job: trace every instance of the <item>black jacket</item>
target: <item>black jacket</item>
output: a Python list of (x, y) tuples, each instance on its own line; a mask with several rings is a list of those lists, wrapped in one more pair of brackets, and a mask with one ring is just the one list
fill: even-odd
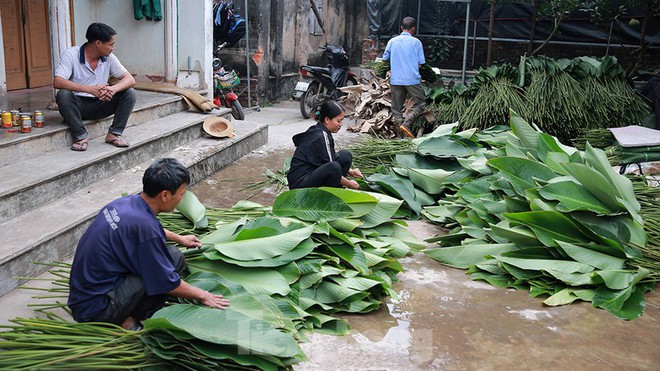
[(306, 131), (293, 136), (293, 142), (296, 147), (287, 176), (288, 182), (290, 186), (295, 186), (303, 177), (322, 165), (329, 162), (337, 160), (337, 154), (335, 151), (334, 141), (331, 132), (319, 121), (316, 125), (312, 126)]

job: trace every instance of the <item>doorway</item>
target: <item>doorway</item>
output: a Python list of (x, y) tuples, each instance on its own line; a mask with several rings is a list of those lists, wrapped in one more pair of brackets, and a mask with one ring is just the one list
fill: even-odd
[(52, 83), (52, 66), (48, 4), (48, 0), (0, 0), (0, 11), (2, 22), (2, 34), (4, 46), (5, 66), (8, 91), (14, 90), (47, 86)]

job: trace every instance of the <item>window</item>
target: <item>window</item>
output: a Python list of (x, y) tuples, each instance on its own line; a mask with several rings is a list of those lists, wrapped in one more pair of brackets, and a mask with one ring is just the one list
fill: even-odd
[[(309, 21), (308, 23), (309, 33), (314, 36), (323, 36), (323, 31), (312, 8), (310, 6), (308, 19)], [(324, 14), (322, 5), (317, 4), (317, 8), (319, 15), (322, 20)]]

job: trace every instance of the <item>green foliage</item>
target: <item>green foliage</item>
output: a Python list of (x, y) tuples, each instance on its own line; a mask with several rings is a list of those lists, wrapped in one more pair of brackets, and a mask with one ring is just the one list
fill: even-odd
[[(584, 153), (562, 144), (555, 138), (536, 130), (515, 112), (510, 112), (511, 132), (501, 128), (479, 132), (472, 130), (457, 132), (457, 125), (442, 125), (425, 137), (416, 139), (417, 151), (414, 155), (398, 156), (393, 172), (368, 179), (368, 186), (402, 199), (413, 216), (420, 201), (419, 191), (430, 196), (436, 203), (422, 208), (421, 215), (448, 228), (448, 235), (427, 240), (440, 245), (423, 251), (431, 257), (449, 266), (467, 269), (472, 279), (486, 281), (496, 286), (530, 290), (531, 296), (548, 295), (547, 305), (562, 305), (578, 300), (591, 301), (594, 307), (602, 308), (623, 319), (632, 319), (641, 315), (644, 308), (643, 293), (649, 289), (647, 283), (660, 277), (657, 227), (645, 228), (651, 225), (658, 226), (658, 217), (651, 196), (640, 203), (631, 182), (613, 170), (603, 151), (593, 148), (587, 142)], [(491, 69), (488, 78), (494, 78), (497, 74)], [(556, 74), (564, 70), (557, 66)]]

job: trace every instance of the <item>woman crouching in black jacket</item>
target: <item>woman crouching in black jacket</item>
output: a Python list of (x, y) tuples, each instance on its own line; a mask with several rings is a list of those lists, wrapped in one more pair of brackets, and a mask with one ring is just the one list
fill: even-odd
[(347, 175), (358, 178), (364, 178), (359, 169), (351, 169), (352, 157), (351, 152), (344, 150), (335, 153), (334, 141), (332, 135), (341, 129), (345, 115), (343, 107), (335, 101), (329, 100), (322, 104), (317, 116), (318, 122), (305, 132), (294, 135), (293, 140), (296, 147), (287, 176), (289, 189), (327, 186), (332, 187), (339, 187), (343, 186), (353, 189), (360, 189), (359, 185), (356, 181), (347, 179)]

